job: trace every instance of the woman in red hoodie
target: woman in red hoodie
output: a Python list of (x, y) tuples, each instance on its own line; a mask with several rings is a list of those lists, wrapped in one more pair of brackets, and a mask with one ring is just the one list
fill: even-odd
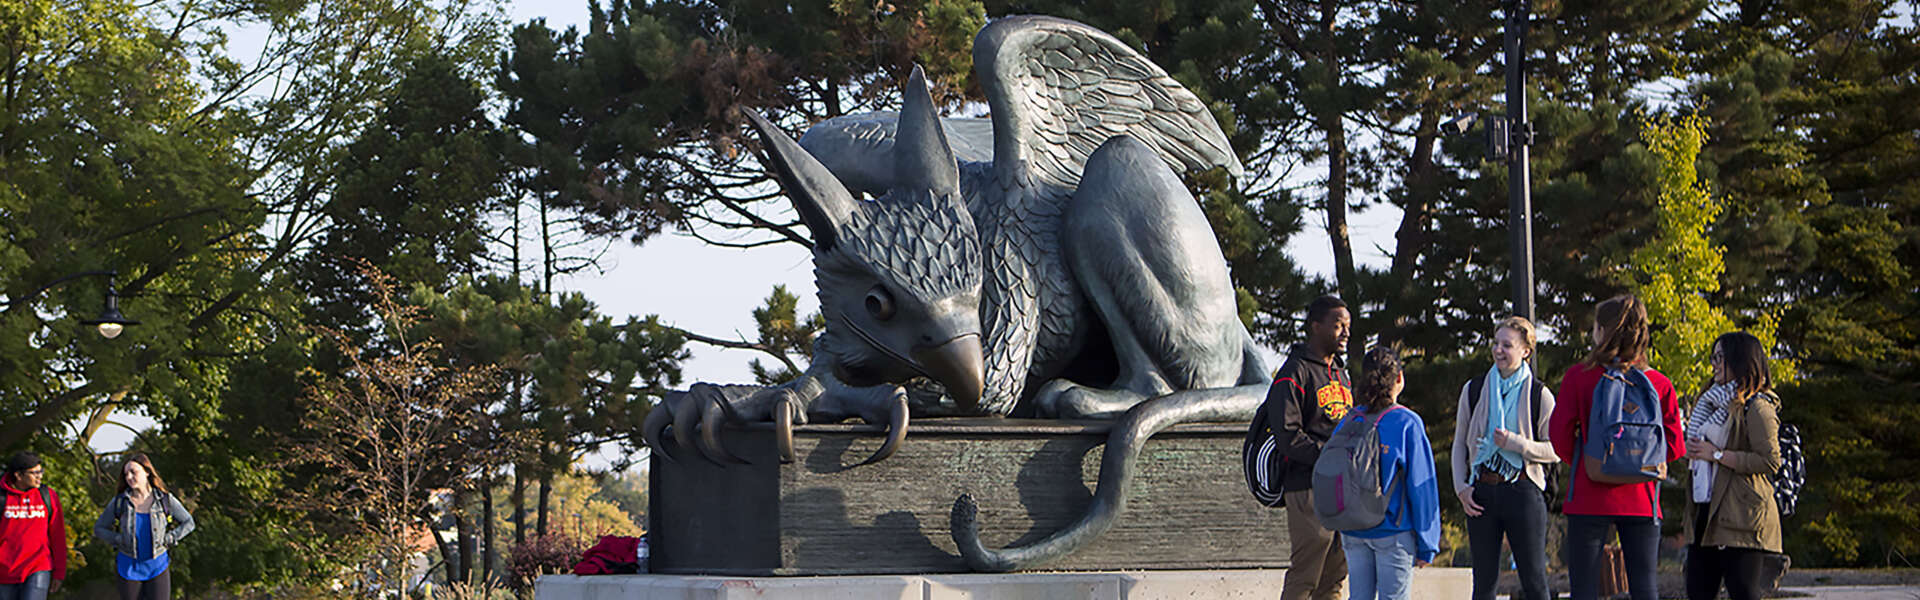
[(1563, 511), (1567, 518), (1565, 556), (1573, 600), (1593, 600), (1597, 597), (1599, 557), (1610, 527), (1618, 531), (1632, 600), (1658, 600), (1656, 568), (1661, 516), (1657, 501), (1657, 482), (1613, 485), (1592, 480), (1576, 454), (1583, 441), (1595, 388), (1610, 366), (1641, 368), (1658, 396), (1669, 461), (1678, 460), (1684, 453), (1678, 398), (1669, 379), (1647, 365), (1647, 351), (1650, 345), (1650, 324), (1645, 305), (1632, 295), (1621, 295), (1598, 304), (1593, 332), (1595, 347), (1587, 357), (1564, 373), (1549, 422), (1549, 437), (1559, 458), (1574, 465), (1574, 474)]
[(67, 551), (65, 526), (57, 494), (42, 485), (44, 469), (38, 456), (29, 452), (20, 452), (8, 461), (5, 475), (0, 477), (0, 529), (0, 600), (45, 600), (49, 591), (57, 591), (66, 574)]

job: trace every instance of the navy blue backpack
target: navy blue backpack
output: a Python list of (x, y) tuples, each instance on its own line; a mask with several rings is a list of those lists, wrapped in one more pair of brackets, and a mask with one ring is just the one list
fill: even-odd
[(1587, 477), (1595, 482), (1611, 484), (1633, 484), (1664, 480), (1666, 475), (1668, 450), (1661, 412), (1661, 401), (1652, 383), (1643, 370), (1636, 367), (1620, 369), (1617, 365), (1608, 369), (1594, 389), (1583, 441), (1580, 448)]

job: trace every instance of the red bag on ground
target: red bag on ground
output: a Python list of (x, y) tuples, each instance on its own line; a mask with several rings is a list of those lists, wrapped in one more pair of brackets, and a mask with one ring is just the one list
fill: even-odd
[(581, 560), (574, 567), (573, 574), (580, 575), (605, 574), (629, 574), (638, 572), (637, 552), (641, 541), (638, 537), (607, 535), (600, 537), (596, 544), (583, 553)]

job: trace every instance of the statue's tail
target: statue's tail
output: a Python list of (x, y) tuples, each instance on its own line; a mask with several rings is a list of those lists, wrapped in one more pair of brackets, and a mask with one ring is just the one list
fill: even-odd
[(985, 547), (979, 537), (976, 503), (970, 494), (958, 497), (951, 513), (951, 533), (961, 554), (973, 570), (985, 572), (1003, 572), (1027, 569), (1072, 553), (1109, 530), (1125, 508), (1126, 493), (1135, 474), (1134, 463), (1150, 436), (1179, 423), (1213, 421), (1244, 421), (1250, 419), (1264, 397), (1267, 385), (1261, 383), (1225, 388), (1183, 391), (1142, 402), (1131, 409), (1115, 422), (1104, 448), (1099, 477), (1091, 506), (1078, 521), (1030, 545), (994, 550)]

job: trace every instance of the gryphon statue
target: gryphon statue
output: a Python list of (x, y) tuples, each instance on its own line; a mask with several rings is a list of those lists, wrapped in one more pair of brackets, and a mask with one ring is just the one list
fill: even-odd
[(1025, 416), (1119, 419), (1107, 442), (1093, 504), (1078, 522), (1030, 546), (997, 550), (982, 546), (971, 496), (959, 497), (952, 514), (952, 536), (970, 566), (981, 571), (1017, 571), (1070, 553), (1108, 529), (1123, 509), (1133, 461), (1148, 436), (1178, 422), (1249, 420), (1264, 396), (1268, 371), (1236, 313), (1234, 289), (1210, 225), (1175, 170), (1224, 167), (1237, 176), (1241, 168), (1213, 116), (1191, 92), (1117, 39), (1083, 24), (1056, 18), (1026, 16), (998, 19), (978, 34), (972, 54), (991, 109), (991, 120), (938, 118), (919, 68), (911, 74), (901, 112), (855, 115), (822, 122), (797, 143), (756, 113), (747, 116), (765, 141), (772, 168), (812, 236), (818, 298), (827, 322), (808, 370), (795, 381), (772, 387), (698, 384), (665, 400), (648, 418), (643, 433), (652, 448), (671, 433), (683, 457), (697, 452), (717, 462), (740, 462), (719, 443), (718, 426), (727, 420), (774, 422), (782, 460), (793, 460), (791, 424), (859, 419), (889, 425), (888, 438), (868, 463), (888, 457), (904, 439), (908, 416)]

